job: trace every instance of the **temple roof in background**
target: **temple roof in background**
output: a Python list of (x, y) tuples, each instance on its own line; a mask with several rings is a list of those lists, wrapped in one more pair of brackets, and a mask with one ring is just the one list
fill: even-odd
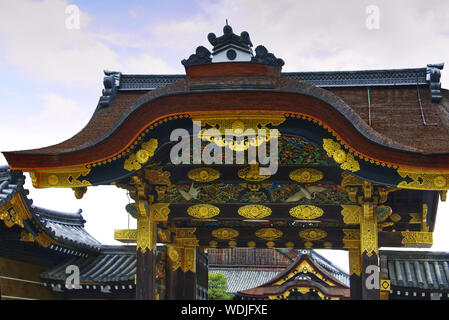
[(307, 256), (324, 269), (331, 275), (346, 285), (349, 285), (349, 275), (336, 266), (317, 252), (313, 250), (270, 249), (254, 248), (230, 248), (226, 249), (208, 249), (209, 267), (209, 273), (221, 273), (226, 277), (228, 286), (228, 292), (234, 293), (258, 287), (270, 282), (290, 269), (295, 262), (300, 260), (302, 256)]
[(81, 257), (75, 257), (41, 274), (43, 281), (50, 285), (60, 290), (64, 290), (65, 282), (67, 278), (66, 270), (69, 266), (74, 265), (79, 267), (80, 277), (81, 289), (97, 290), (104, 293), (108, 290), (127, 290), (134, 289), (134, 279), (136, 272), (136, 246), (102, 246), (99, 255), (87, 258)]
[(78, 255), (83, 256), (88, 253), (98, 252), (103, 245), (90, 235), (84, 228), (85, 221), (81, 214), (81, 209), (73, 213), (62, 212), (44, 208), (33, 205), (33, 201), (28, 197), (29, 191), (24, 188), (25, 177), (22, 172), (16, 171), (11, 171), (7, 165), (0, 168), (0, 209), (1, 207), (0, 217), (10, 229), (15, 226), (24, 227), (20, 235), (23, 242), (30, 242), (44, 238), (38, 234), (46, 234), (47, 240), (48, 248), (65, 254)]
[(401, 290), (405, 291), (409, 290), (414, 291), (419, 290), (437, 292), (449, 292), (449, 252), (415, 251), (380, 251), (379, 255), (382, 274), (382, 279), (387, 279), (391, 281), (391, 287), (396, 290)]

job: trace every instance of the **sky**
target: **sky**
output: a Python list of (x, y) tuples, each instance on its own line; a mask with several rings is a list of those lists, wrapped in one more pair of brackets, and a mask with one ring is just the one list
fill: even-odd
[[(206, 37), (209, 31), (221, 36), (226, 18), (236, 34), (244, 30), (249, 32), (254, 47), (261, 44), (285, 61), (284, 72), (305, 71), (358, 70), (425, 67), (429, 63), (449, 62), (449, 0), (400, 0), (390, 1), (370, 0), (312, 1), (290, 0), (267, 1), (241, 0), (152, 1), (86, 0), (75, 1), (57, 0), (0, 0), (0, 124), (1, 128), (0, 151), (23, 150), (46, 146), (64, 141), (80, 131), (87, 123), (95, 109), (103, 87), (103, 70), (115, 70), (124, 73), (179, 74), (185, 72), (180, 60), (190, 56), (200, 44), (211, 49)], [(129, 201), (125, 190), (111, 186), (91, 187), (81, 200), (76, 200), (71, 189), (34, 189), (27, 174), (26, 185), (35, 204), (55, 210), (75, 212), (82, 207), (86, 230), (104, 244), (119, 244), (113, 238), (113, 230), (134, 227), (136, 222), (129, 219), (124, 208)], [(440, 202), (432, 251), (449, 251), (449, 240), (444, 231), (444, 226), (449, 224), (449, 204)], [(320, 252), (343, 269), (348, 270), (347, 252), (320, 250)], [(449, 73), (443, 70), (441, 82), (444, 88), (449, 87)], [(0, 155), (0, 164), (6, 164), (6, 160)]]

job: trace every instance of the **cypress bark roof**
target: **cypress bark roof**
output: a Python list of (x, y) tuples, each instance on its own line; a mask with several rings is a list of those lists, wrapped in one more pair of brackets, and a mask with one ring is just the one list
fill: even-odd
[[(304, 94), (309, 91), (308, 86), (321, 87), (349, 107), (347, 115), (360, 132), (374, 142), (396, 149), (424, 153), (449, 153), (449, 91), (441, 90), (442, 100), (438, 103), (433, 103), (429, 83), (426, 79), (427, 68), (410, 69), (328, 72), (306, 72), (282, 73), (280, 78), (281, 82), (271, 89), (264, 89), (264, 91), (291, 91), (295, 82), (297, 88), (304, 87)], [(113, 72), (117, 83), (110, 104), (106, 107), (98, 106), (90, 121), (81, 131), (71, 138), (59, 144), (38, 149), (10, 152), (5, 152), (6, 158), (10, 154), (35, 155), (52, 155), (68, 153), (98, 145), (105, 139), (113, 134), (132, 113), (147, 102), (162, 97), (189, 93), (193, 87), (198, 87), (197, 82), (202, 82), (202, 89), (194, 92), (214, 92), (213, 86), (206, 90), (205, 85), (219, 82), (238, 83), (226, 90), (241, 91), (256, 90), (242, 86), (243, 77), (231, 77), (198, 80), (194, 83), (183, 75), (129, 75)], [(274, 79), (261, 77), (258, 81), (271, 83)]]

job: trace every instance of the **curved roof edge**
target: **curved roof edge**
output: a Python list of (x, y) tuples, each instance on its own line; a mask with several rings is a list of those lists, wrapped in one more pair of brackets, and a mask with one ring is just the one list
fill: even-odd
[[(10, 170), (8, 166), (2, 166), (0, 169), (0, 206), (7, 205), (14, 196), (19, 195), (28, 214), (31, 218), (31, 223), (24, 223), (24, 228), (35, 237), (39, 232), (43, 232), (59, 244), (50, 246), (56, 250), (60, 250), (58, 246), (66, 246), (71, 249), (100, 251), (102, 244), (89, 234), (84, 228), (85, 221), (81, 214), (81, 209), (74, 213), (67, 213), (39, 207), (33, 205), (33, 200), (28, 198), (29, 191), (23, 188), (25, 177), (22, 172)], [(1, 195), (7, 195), (2, 198)]]

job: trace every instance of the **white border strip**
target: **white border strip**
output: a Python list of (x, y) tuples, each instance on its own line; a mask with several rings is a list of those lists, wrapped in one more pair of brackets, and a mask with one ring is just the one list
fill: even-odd
[(19, 297), (13, 296), (1, 295), (2, 300), (4, 298), (6, 298), (20, 300), (36, 300), (38, 299), (29, 298)]
[(35, 284), (42, 285), (44, 286), (44, 283), (40, 282), (39, 282), (28, 280), (16, 278), (7, 277), (3, 276), (0, 276), (0, 279), (10, 280), (14, 281), (18, 281), (23, 282)]

